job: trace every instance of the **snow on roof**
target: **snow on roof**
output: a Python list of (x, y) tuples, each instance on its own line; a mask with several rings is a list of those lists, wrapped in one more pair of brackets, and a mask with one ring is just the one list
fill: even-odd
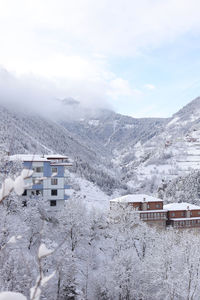
[(165, 209), (161, 210), (148, 210), (142, 211), (144, 210), (140, 211), (135, 211), (141, 214), (142, 213), (155, 213), (153, 212), (158, 213), (163, 213), (161, 212), (167, 213), (167, 210), (163, 210)]
[(12, 161), (18, 160), (23, 161), (43, 161), (63, 159), (68, 159), (68, 157), (67, 156), (59, 155), (60, 154), (52, 155), (46, 155), (30, 154), (18, 154), (10, 156), (9, 155), (9, 160)]
[(72, 166), (74, 165), (70, 162), (51, 162), (51, 166)]
[(171, 203), (166, 205), (165, 204), (163, 208), (166, 210), (172, 211), (177, 210), (200, 210), (200, 206), (195, 205), (190, 203), (183, 202), (181, 203)]
[(131, 194), (127, 195), (117, 198), (110, 200), (110, 202), (116, 202), (127, 203), (136, 202), (134, 203), (141, 202), (158, 202), (162, 201), (162, 199), (156, 198), (148, 195), (142, 194)]
[(194, 220), (200, 220), (200, 217), (193, 217), (189, 218), (173, 218), (169, 220), (176, 221), (181, 221)]
[(68, 159), (68, 157), (66, 156), (61, 155), (57, 154), (55, 155), (46, 155), (44, 156), (48, 159)]

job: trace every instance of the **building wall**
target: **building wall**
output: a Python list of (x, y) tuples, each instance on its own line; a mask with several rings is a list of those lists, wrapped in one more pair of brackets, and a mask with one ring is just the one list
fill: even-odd
[(200, 217), (200, 210), (189, 210), (191, 211), (183, 210), (177, 210), (175, 211), (169, 211), (168, 214), (168, 219), (179, 218), (184, 218), (188, 217), (187, 214), (189, 211), (190, 215), (189, 217)]
[(51, 209), (49, 210), (54, 211), (62, 209), (64, 206), (65, 201), (63, 200), (57, 200), (56, 205), (57, 206), (50, 206), (50, 200), (48, 200), (48, 209)]
[(178, 210), (174, 211), (168, 211), (168, 219), (177, 218), (182, 218), (186, 217), (186, 211), (184, 210), (176, 211)]
[(194, 217), (200, 217), (200, 210), (191, 210), (191, 216)]
[[(38, 172), (34, 171), (32, 177), (26, 180), (26, 184), (27, 196), (34, 196), (33, 193), (40, 191), (43, 196), (44, 201), (48, 201), (47, 202), (48, 207), (52, 210), (56, 210), (61, 208), (64, 206), (65, 200), (69, 198), (70, 197), (65, 196), (65, 186), (64, 170), (64, 166), (52, 166), (50, 160), (49, 162), (38, 161), (40, 162), (24, 162), (24, 168), (31, 169), (38, 167), (42, 167), (43, 168), (43, 172)], [(34, 184), (34, 179), (36, 178), (40, 178), (43, 177), (43, 181), (38, 183)], [(51, 181), (52, 178), (57, 179), (57, 184), (52, 186)], [(56, 206), (50, 206), (50, 201), (52, 200), (56, 200)], [(57, 190), (57, 195), (51, 195), (51, 190)], [(57, 170), (56, 175), (53, 169), (51, 168), (57, 168)], [(67, 186), (66, 184), (66, 188), (69, 188), (68, 184)]]
[[(43, 183), (44, 189), (63, 189), (64, 187), (64, 179), (63, 177), (59, 177), (55, 176), (56, 177), (53, 177), (45, 179)], [(58, 184), (56, 185), (52, 185), (51, 183), (51, 179), (54, 178), (58, 180)]]
[(42, 162), (32, 162), (32, 164), (31, 168), (33, 169), (34, 168), (39, 167), (43, 168), (43, 172), (34, 172), (32, 176), (33, 177), (37, 177), (37, 178), (45, 176), (44, 175), (44, 163)]
[(161, 201), (157, 202), (159, 201), (155, 202), (151, 202), (147, 203), (149, 204), (148, 210), (158, 210), (156, 209), (160, 210), (163, 209), (163, 202)]
[(200, 219), (195, 219), (197, 220), (192, 219), (190, 220), (186, 219), (188, 220), (177, 221), (171, 220), (171, 225), (175, 228), (197, 228), (199, 227), (200, 229)]
[(57, 195), (51, 195), (51, 191), (53, 190), (50, 189), (44, 189), (43, 192), (44, 199), (45, 198), (49, 200), (51, 200), (64, 199), (64, 189), (57, 189)]
[[(136, 202), (130, 203), (128, 204), (132, 206), (136, 209), (136, 210), (162, 210), (163, 208), (163, 202), (161, 201), (157, 201), (155, 202), (140, 202), (134, 203)], [(143, 208), (145, 206), (147, 207), (144, 209)]]
[(154, 227), (155, 226), (161, 229), (165, 229), (166, 227), (166, 220), (152, 220), (150, 221), (145, 221), (147, 224)]
[(53, 173), (52, 168), (57, 168), (56, 177), (64, 177), (64, 166), (61, 166), (51, 165), (50, 162), (44, 162), (44, 176), (46, 177), (50, 177), (54, 175), (54, 171)]

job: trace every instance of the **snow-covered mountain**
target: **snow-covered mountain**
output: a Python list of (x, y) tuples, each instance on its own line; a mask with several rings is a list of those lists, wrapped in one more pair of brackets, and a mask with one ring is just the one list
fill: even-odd
[(200, 98), (196, 98), (178, 112), (172, 116), (165, 125), (163, 130), (143, 144), (140, 143), (136, 144), (133, 150), (136, 158), (134, 161), (130, 161), (126, 168), (126, 173), (127, 181), (131, 178), (129, 182), (130, 185), (135, 185), (135, 177), (140, 182), (151, 180), (152, 185), (156, 180), (158, 185), (161, 180), (171, 180), (180, 175), (187, 175), (193, 170), (198, 170), (200, 167)]
[[(169, 119), (149, 118), (138, 119), (121, 115), (109, 110), (91, 110), (80, 118), (60, 118), (53, 120), (34, 114), (22, 112), (0, 106), (0, 144), (1, 150), (5, 150), (11, 153), (56, 153), (67, 154), (75, 161), (72, 171), (98, 186), (109, 194), (116, 190), (120, 190), (124, 193), (129, 188), (133, 191), (142, 191), (154, 192), (163, 180), (171, 180), (179, 175), (188, 174), (194, 169), (198, 169), (200, 165), (200, 98), (197, 98), (183, 108)], [(70, 112), (77, 109), (79, 103), (71, 98), (67, 98), (63, 103), (63, 111), (70, 105)]]
[(66, 154), (75, 161), (71, 170), (79, 175), (84, 177), (102, 188), (105, 192), (110, 193), (116, 188), (121, 189), (126, 189), (126, 186), (122, 184), (110, 167), (110, 157), (108, 153), (104, 155), (103, 150), (93, 146), (89, 141), (84, 141), (84, 139), (78, 139), (75, 133), (71, 132), (56, 121), (52, 121), (47, 118), (28, 112), (22, 112), (18, 110), (9, 109), (4, 106), (0, 106), (0, 149), (3, 153), (8, 152), (11, 154), (18, 153), (55, 153)]
[[(116, 150), (128, 147), (133, 147), (139, 140), (146, 141), (151, 137), (158, 133), (164, 122), (162, 119), (135, 119), (117, 114), (108, 110), (92, 112), (92, 117), (88, 116), (79, 120), (59, 120), (53, 121), (38, 115), (28, 112), (24, 112), (0, 106), (0, 133), (1, 149), (14, 153), (45, 153), (54, 152), (68, 155), (75, 160), (73, 170), (99, 186), (105, 191), (110, 192), (118, 188), (126, 189), (126, 184), (121, 181), (121, 168), (114, 162), (113, 157)], [(64, 109), (69, 103), (65, 101), (62, 109)], [(70, 107), (72, 101), (70, 98)]]

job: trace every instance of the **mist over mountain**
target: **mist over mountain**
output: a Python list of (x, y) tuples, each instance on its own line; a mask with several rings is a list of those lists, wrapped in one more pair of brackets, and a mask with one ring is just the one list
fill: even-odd
[[(26, 114), (33, 115), (35, 114), (53, 120), (66, 120), (64, 119), (76, 120), (92, 114), (96, 112), (96, 110), (103, 109), (111, 109), (111, 106), (105, 97), (101, 92), (97, 91), (90, 85), (90, 87), (82, 86), (82, 83), (76, 83), (76, 88), (70, 81), (62, 82), (62, 85), (56, 78), (52, 79), (48, 79), (31, 74), (25, 75), (20, 75), (14, 74), (0, 67), (0, 105), (20, 113), (26, 112)], [(67, 97), (66, 95), (71, 95)]]
[[(195, 99), (170, 118), (134, 118), (116, 113), (112, 110), (98, 108), (86, 109), (81, 115), (77, 112), (82, 110), (82, 103), (71, 97), (53, 100), (59, 103), (58, 109), (62, 109), (62, 114), (58, 114), (58, 118), (52, 118), (48, 113), (45, 117), (36, 112), (32, 113), (22, 111), (5, 104), (0, 106), (0, 131), (1, 151), (7, 151), (11, 153), (57, 153), (66, 154), (75, 161), (72, 171), (91, 181), (110, 194), (119, 188), (123, 194), (128, 190), (134, 192), (144, 191), (155, 194), (162, 182), (172, 180), (178, 176), (188, 174), (193, 170), (199, 169), (200, 163), (200, 98)], [(71, 117), (76, 110), (76, 118)]]

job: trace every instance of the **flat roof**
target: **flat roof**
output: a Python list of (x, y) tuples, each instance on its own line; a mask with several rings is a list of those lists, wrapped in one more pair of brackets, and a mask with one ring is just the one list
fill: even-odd
[(110, 200), (110, 202), (115, 202), (126, 203), (130, 203), (147, 202), (161, 202), (164, 200), (155, 197), (143, 194), (130, 194), (128, 195), (127, 195), (113, 199)]
[(52, 165), (50, 166), (73, 166), (73, 164), (69, 162), (56, 162), (58, 163), (54, 162), (49, 163)]
[(200, 206), (195, 205), (190, 203), (183, 202), (181, 203), (171, 203), (166, 205), (165, 204), (163, 208), (166, 210), (170, 211), (181, 210), (200, 210)]
[(26, 162), (25, 161), (29, 162), (29, 161), (33, 162), (34, 161), (46, 161), (53, 160), (68, 159), (68, 157), (67, 156), (59, 155), (60, 154), (50, 155), (34, 154), (18, 154), (10, 156), (9, 155), (9, 160), (11, 161), (15, 161), (17, 160), (22, 161)]

